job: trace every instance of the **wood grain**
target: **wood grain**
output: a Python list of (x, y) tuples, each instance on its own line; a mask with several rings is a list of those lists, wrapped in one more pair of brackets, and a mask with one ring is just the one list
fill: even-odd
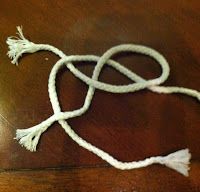
[[(199, 163), (193, 163), (191, 171), (191, 178), (186, 178), (182, 176), (175, 172), (163, 167), (155, 165), (145, 169), (132, 170), (128, 171), (122, 171), (112, 168), (105, 167), (87, 168), (71, 169), (63, 170), (65, 169), (55, 170), (19, 171), (0, 173), (0, 190), (3, 192), (34, 191), (44, 192), (47, 191), (52, 192), (56, 191), (63, 192), (72, 192), (83, 191), (87, 192), (91, 191), (102, 192), (102, 191), (107, 192), (162, 192), (168, 191), (173, 192), (181, 191), (188, 192), (199, 192), (200, 188), (199, 183), (200, 171), (198, 171)], [(166, 169), (166, 173), (170, 173), (170, 177), (166, 174), (162, 174)]]
[[(200, 158), (199, 119), (200, 110), (199, 103), (192, 98), (179, 95), (159, 95), (146, 90), (135, 93), (125, 94), (113, 94), (96, 91), (92, 105), (88, 112), (80, 117), (69, 120), (70, 125), (82, 137), (121, 160), (126, 161), (139, 160), (149, 156), (162, 155), (187, 147), (192, 151), (192, 166), (195, 170), (193, 175), (189, 178), (185, 178), (165, 168), (158, 166), (137, 171), (123, 172), (108, 168), (106, 163), (86, 150), (81, 148), (68, 137), (56, 122), (47, 132), (43, 134), (36, 153), (32, 153), (23, 149), (14, 139), (16, 128), (26, 128), (36, 125), (50, 116), (53, 112), (49, 101), (47, 89), (48, 75), (53, 65), (58, 59), (54, 54), (43, 52), (24, 56), (20, 61), (19, 67), (13, 66), (6, 55), (7, 51), (6, 38), (15, 33), (17, 25), (22, 25), (26, 36), (34, 42), (51, 44), (59, 48), (69, 55), (74, 54), (93, 54), (100, 55), (112, 46), (124, 43), (133, 43), (147, 45), (161, 52), (167, 59), (171, 68), (171, 74), (165, 85), (173, 85), (191, 88), (199, 90), (200, 52), (199, 36), (200, 32), (200, 2), (195, 0), (187, 1), (178, 0), (160, 1), (156, 0), (128, 1), (94, 1), (62, 0), (40, 1), (0, 0), (0, 142), (0, 170), (40, 169), (41, 171), (26, 172), (5, 172), (1, 173), (4, 191), (17, 191), (20, 182), (12, 186), (5, 183), (12, 177), (12, 183), (21, 174), (25, 187), (29, 184), (28, 177), (38, 179), (43, 176), (46, 181), (55, 182), (50, 188), (56, 192), (60, 185), (62, 190), (77, 191), (88, 191), (94, 183), (95, 189), (100, 191), (113, 190), (103, 184), (107, 179), (111, 186), (116, 173), (122, 175), (117, 182), (128, 183), (133, 181), (138, 191), (151, 191), (150, 186), (152, 186), (152, 191), (199, 191), (200, 183), (197, 179), (200, 169), (199, 162)], [(59, 74), (57, 82), (59, 97), (63, 111), (77, 109), (82, 105), (87, 91), (87, 86), (78, 80), (64, 68)], [(149, 79), (160, 75), (160, 67), (152, 60), (143, 56), (131, 54), (124, 54), (114, 58), (143, 77)], [(101, 81), (117, 84), (126, 84), (131, 82), (110, 68), (106, 66), (100, 77)], [(95, 63), (80, 63), (76, 65), (87, 75), (91, 75)], [(45, 168), (65, 168), (66, 171), (42, 171)], [(39, 191), (41, 183), (36, 186), (31, 182), (31, 191)], [(81, 180), (80, 189), (75, 187), (79, 185), (75, 179), (80, 174)], [(59, 176), (63, 183), (54, 180), (54, 175)], [(45, 185), (40, 191), (46, 191), (49, 184)], [(123, 191), (122, 188), (114, 188), (113, 191)], [(91, 167), (95, 169), (82, 169), (81, 167)], [(64, 186), (65, 181), (71, 182), (69, 185)], [(136, 190), (129, 188), (123, 188), (127, 191)], [(101, 186), (97, 184), (100, 177)], [(100, 175), (97, 181), (96, 174)], [(151, 174), (152, 169), (156, 175)], [(95, 168), (97, 166), (106, 168)], [(87, 180), (86, 176), (92, 179)], [(166, 178), (169, 182), (165, 183)]]

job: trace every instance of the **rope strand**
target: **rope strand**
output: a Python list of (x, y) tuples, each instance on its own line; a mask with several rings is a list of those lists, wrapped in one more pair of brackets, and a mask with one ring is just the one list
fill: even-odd
[[(75, 133), (66, 120), (72, 118), (82, 115), (89, 109), (91, 103), (96, 89), (99, 89), (107, 92), (116, 93), (121, 93), (135, 92), (143, 89), (147, 89), (153, 92), (169, 94), (174, 93), (179, 93), (194, 97), (200, 101), (200, 94), (198, 91), (181, 87), (159, 86), (167, 80), (170, 71), (169, 66), (165, 58), (160, 53), (153, 49), (142, 45), (128, 44), (120, 45), (113, 47), (105, 52), (101, 57), (94, 55), (75, 55), (67, 56), (60, 50), (48, 44), (36, 44), (27, 40), (24, 36), (20, 27), (17, 27), (19, 37), (10, 37), (6, 40), (9, 47), (8, 56), (12, 59), (12, 63), (18, 65), (18, 59), (25, 53), (33, 53), (42, 50), (51, 51), (60, 57), (60, 58), (51, 70), (48, 83), (48, 91), (54, 114), (46, 120), (36, 126), (26, 129), (18, 129), (16, 133), (16, 138), (22, 146), (31, 151), (36, 151), (36, 148), (41, 135), (56, 121), (58, 121), (68, 135), (77, 143), (81, 146), (99, 156), (113, 166), (119, 169), (131, 169), (145, 167), (155, 163), (164, 165), (175, 170), (188, 177), (189, 165), (191, 155), (188, 149), (184, 149), (165, 156), (151, 157), (141, 161), (125, 162), (121, 162), (102, 150), (91, 144)], [(56, 90), (56, 76), (59, 70), (62, 66), (65, 66), (78, 78), (89, 86), (85, 100), (85, 101), (82, 107), (73, 111), (62, 112), (59, 102)], [(163, 73), (158, 78), (147, 80), (141, 77), (115, 61), (111, 59), (113, 55), (125, 51), (143, 54), (151, 57), (157, 61), (160, 65)], [(127, 85), (113, 85), (99, 81), (98, 78), (103, 67), (103, 66), (107, 64), (133, 81), (134, 83)], [(79, 61), (97, 62), (91, 78), (87, 76), (77, 69), (73, 64), (75, 62), (81, 62)]]

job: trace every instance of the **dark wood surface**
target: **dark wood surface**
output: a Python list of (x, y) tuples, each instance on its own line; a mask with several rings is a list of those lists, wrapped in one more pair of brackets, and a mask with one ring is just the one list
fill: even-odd
[[(110, 167), (107, 163), (76, 144), (68, 137), (57, 123), (42, 135), (37, 152), (33, 153), (25, 150), (14, 139), (16, 128), (27, 128), (37, 124), (49, 117), (53, 112), (48, 98), (47, 83), (50, 70), (59, 57), (47, 52), (42, 52), (24, 56), (20, 61), (19, 67), (13, 66), (6, 55), (7, 51), (6, 38), (15, 34), (17, 25), (22, 25), (26, 36), (34, 42), (51, 44), (62, 50), (67, 54), (92, 54), (101, 55), (112, 46), (124, 43), (131, 43), (142, 44), (152, 47), (162, 53), (167, 59), (171, 68), (171, 74), (165, 85), (171, 85), (182, 86), (199, 90), (200, 84), (199, 74), (200, 70), (200, 3), (196, 0), (187, 1), (179, 0), (161, 1), (157, 0), (149, 1), (91, 1), (40, 1), (0, 0), (0, 7), (0, 145), (0, 191), (58, 191), (112, 191), (116, 192), (135, 191), (185, 191), (200, 191), (200, 138), (199, 120), (200, 108), (199, 104), (195, 99), (180, 95), (161, 95), (145, 90), (136, 93), (122, 94), (105, 93), (97, 90), (90, 109), (87, 113), (80, 117), (69, 120), (70, 124), (77, 133), (87, 140), (123, 161), (139, 160), (149, 156), (162, 155), (187, 147), (191, 149), (192, 157), (190, 176), (186, 178), (170, 169), (157, 165), (142, 169), (127, 171), (120, 171)], [(64, 68), (60, 73), (57, 82), (59, 96), (63, 111), (72, 110), (78, 108), (83, 104), (88, 87), (77, 79)], [(160, 69), (157, 63), (147, 57), (129, 54), (115, 59), (147, 79), (159, 76)], [(131, 81), (106, 66), (100, 77), (101, 81), (117, 84), (127, 84)], [(90, 76), (95, 63), (78, 63), (79, 69)]]
[[(128, 191), (132, 192), (143, 191), (141, 192), (158, 191), (175, 191), (179, 192), (186, 191), (199, 191), (199, 180), (200, 174), (193, 170), (200, 168), (198, 163), (192, 163), (192, 175), (194, 176), (189, 179), (181, 176), (178, 176), (172, 172), (168, 172), (166, 168), (161, 168), (157, 166), (152, 166), (147, 169), (141, 169), (125, 171), (121, 171), (113, 168), (105, 167), (76, 168), (65, 170), (62, 169), (52, 170), (17, 171), (11, 172), (0, 173), (0, 178), (1, 182), (0, 185), (1, 191), (11, 192), (26, 191), (47, 191), (57, 191), (61, 192), (82, 191), (87, 192), (92, 191), (115, 192), (124, 192)], [(164, 170), (165, 174), (162, 173)]]

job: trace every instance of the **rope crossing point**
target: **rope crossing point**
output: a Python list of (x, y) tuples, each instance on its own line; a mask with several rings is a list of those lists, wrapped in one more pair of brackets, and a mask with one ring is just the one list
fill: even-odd
[[(158, 93), (163, 93), (167, 94), (174, 93), (179, 93), (194, 97), (200, 101), (200, 94), (198, 91), (181, 87), (173, 87), (159, 86), (166, 81), (169, 75), (169, 66), (165, 58), (160, 53), (153, 49), (145, 46), (130, 44), (124, 44), (113, 47), (105, 52), (101, 57), (94, 55), (74, 55), (68, 56), (55, 47), (47, 44), (36, 44), (25, 38), (22, 32), (22, 28), (17, 27), (18, 33), (17, 31), (18, 37), (8, 37), (7, 42), (9, 47), (8, 56), (12, 59), (12, 63), (18, 65), (18, 59), (25, 53), (32, 53), (43, 50), (52, 52), (59, 56), (60, 58), (51, 70), (48, 83), (48, 89), (50, 100), (54, 113), (52, 116), (37, 125), (27, 129), (17, 129), (15, 139), (17, 139), (22, 146), (31, 151), (36, 151), (36, 148), (41, 135), (56, 121), (58, 121), (68, 135), (77, 143), (84, 148), (92, 152), (100, 157), (111, 165), (121, 170), (139, 168), (148, 166), (152, 164), (161, 164), (173, 169), (186, 176), (188, 176), (189, 167), (189, 163), (191, 156), (189, 149), (183, 149), (170, 154), (166, 156), (159, 156), (147, 158), (145, 160), (129, 162), (123, 162), (119, 161), (107, 153), (88, 142), (75, 133), (66, 120), (72, 118), (83, 115), (89, 108), (91, 103), (96, 89), (99, 89), (107, 92), (118, 93), (123, 93), (134, 92), (145, 89)], [(62, 66), (66, 66), (75, 76), (88, 85), (88, 89), (84, 104), (81, 108), (73, 111), (62, 112), (59, 102), (56, 90), (56, 76), (59, 70)], [(112, 56), (120, 52), (127, 52), (125, 51), (143, 54), (151, 57), (157, 61), (160, 65), (162, 70), (161, 76), (155, 79), (147, 80), (136, 74), (112, 59)], [(113, 85), (101, 82), (98, 79), (100, 73), (104, 65), (107, 64), (133, 81), (134, 83), (127, 85)], [(92, 78), (88, 77), (76, 68), (72, 63), (81, 61), (92, 61), (97, 62), (93, 72)]]

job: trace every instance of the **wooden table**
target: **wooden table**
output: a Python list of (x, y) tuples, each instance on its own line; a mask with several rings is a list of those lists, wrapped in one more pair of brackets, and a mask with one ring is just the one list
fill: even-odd
[[(7, 37), (15, 34), (17, 25), (22, 25), (26, 37), (37, 43), (46, 43), (54, 45), (69, 55), (76, 54), (92, 54), (101, 55), (112, 46), (124, 43), (133, 43), (147, 45), (161, 52), (167, 59), (171, 68), (171, 74), (165, 85), (175, 85), (200, 90), (200, 4), (198, 0), (185, 1), (181, 0), (161, 1), (157, 0), (125, 1), (81, 1), (75, 0), (61, 1), (39, 1), (1, 0), (0, 5), (0, 141), (0, 192), (47, 191), (65, 191), (134, 192), (150, 192), (173, 191), (195, 192), (200, 191), (200, 117), (200, 105), (195, 99), (185, 96), (176, 94), (170, 95), (161, 95), (145, 90), (136, 93), (122, 94), (114, 94), (96, 91), (91, 107), (87, 113), (80, 117), (68, 120), (70, 124), (77, 133), (88, 141), (103, 149), (122, 161), (130, 161), (143, 159), (150, 156), (163, 155), (187, 147), (191, 150), (192, 158), (190, 176), (187, 178), (176, 172), (163, 166), (155, 165), (141, 169), (126, 171), (121, 171), (113, 168), (95, 155), (80, 147), (69, 138), (57, 122), (41, 137), (37, 152), (31, 153), (20, 146), (17, 141), (13, 139), (17, 128), (28, 128), (41, 122), (53, 114), (47, 91), (47, 83), (49, 74), (58, 57), (48, 52), (41, 52), (25, 56), (21, 59), (18, 67), (12, 65), (6, 54), (8, 49), (5, 42)], [(83, 105), (87, 89), (87, 86), (75, 77), (64, 68), (59, 74), (57, 81), (59, 98), (64, 111), (76, 109)], [(157, 63), (147, 57), (133, 54), (126, 54), (115, 58), (120, 62), (143, 77), (148, 79), (157, 77), (160, 73), (160, 69)], [(99, 80), (115, 84), (126, 84), (132, 82), (109, 67), (105, 67)], [(80, 63), (76, 65), (87, 75), (91, 75), (95, 63)]]

